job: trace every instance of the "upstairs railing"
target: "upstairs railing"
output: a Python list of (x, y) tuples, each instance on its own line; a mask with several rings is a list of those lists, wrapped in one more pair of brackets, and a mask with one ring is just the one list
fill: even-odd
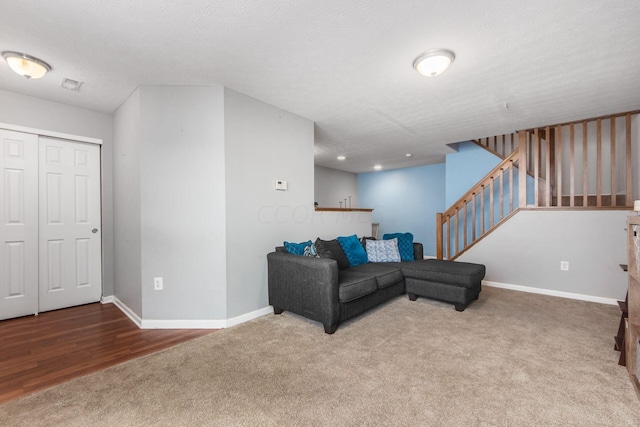
[(638, 111), (519, 131), (515, 134), (475, 140), (474, 142), (502, 157), (502, 162), (490, 172), (446, 211), (436, 215), (436, 258), (455, 259), (520, 209), (630, 209), (633, 204), (633, 166), (632, 147), (637, 147), (638, 129)]

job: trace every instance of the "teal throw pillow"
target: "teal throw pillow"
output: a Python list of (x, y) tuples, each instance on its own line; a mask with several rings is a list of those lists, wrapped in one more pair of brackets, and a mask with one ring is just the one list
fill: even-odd
[(355, 234), (351, 236), (343, 236), (337, 237), (337, 241), (338, 241), (351, 267), (362, 264), (366, 264), (368, 261), (367, 255), (364, 248)]
[(312, 241), (310, 239), (309, 241), (300, 243), (293, 243), (285, 241), (284, 246), (287, 252), (291, 254), (298, 255), (304, 255), (305, 248), (312, 245)]
[(398, 248), (400, 255), (402, 261), (414, 261), (413, 240), (413, 233), (401, 233), (383, 234), (383, 240), (390, 240), (394, 238), (398, 238)]

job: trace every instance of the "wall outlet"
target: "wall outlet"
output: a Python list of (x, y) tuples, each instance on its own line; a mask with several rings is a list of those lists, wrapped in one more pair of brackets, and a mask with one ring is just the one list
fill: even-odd
[(159, 290), (163, 290), (163, 278), (161, 277), (155, 277), (154, 280), (154, 290), (159, 291)]
[(560, 269), (563, 271), (568, 271), (569, 269), (569, 262), (567, 261), (561, 261), (560, 265)]

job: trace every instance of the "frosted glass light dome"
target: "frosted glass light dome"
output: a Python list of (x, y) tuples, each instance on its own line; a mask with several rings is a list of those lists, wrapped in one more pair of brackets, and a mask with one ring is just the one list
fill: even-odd
[(414, 60), (413, 67), (421, 74), (428, 77), (433, 77), (438, 75), (445, 71), (454, 60), (455, 56), (452, 51), (440, 49), (426, 51)]
[(43, 77), (51, 68), (47, 63), (39, 59), (23, 53), (8, 51), (6, 51), (1, 53), (12, 70), (18, 74), (28, 79), (37, 79)]

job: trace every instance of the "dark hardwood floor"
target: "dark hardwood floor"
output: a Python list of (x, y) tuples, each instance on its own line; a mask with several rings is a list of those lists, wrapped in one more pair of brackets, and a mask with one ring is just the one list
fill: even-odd
[(213, 332), (213, 330), (141, 330), (113, 304), (94, 303), (15, 319), (0, 321), (0, 403), (130, 360)]

